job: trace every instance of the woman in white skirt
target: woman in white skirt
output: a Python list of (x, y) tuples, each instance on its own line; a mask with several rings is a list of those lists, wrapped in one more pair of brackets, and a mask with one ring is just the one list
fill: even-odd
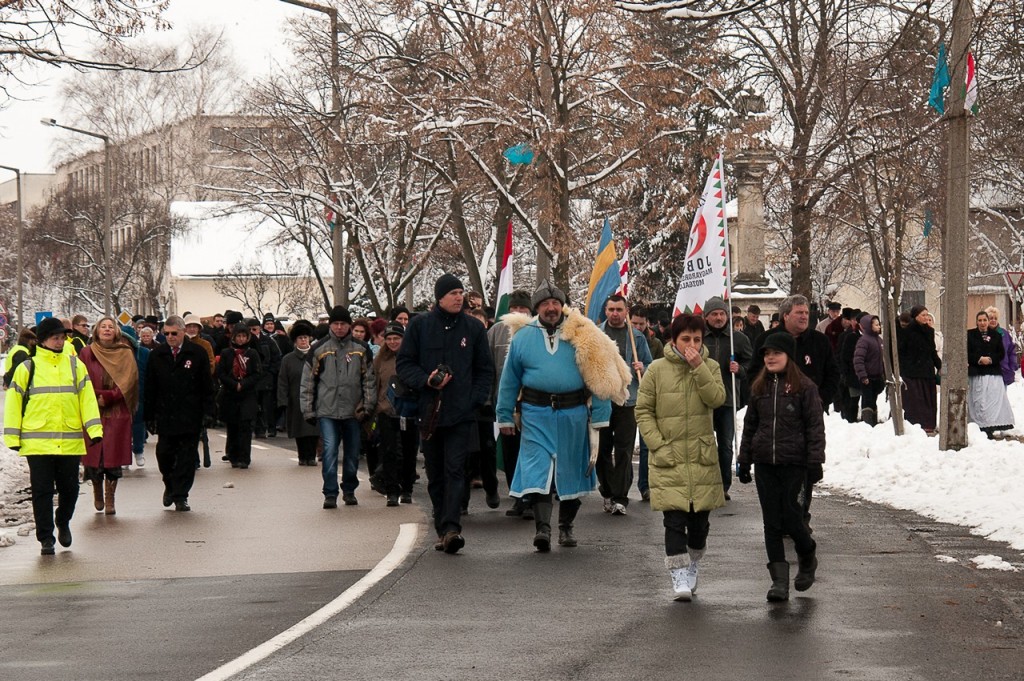
[(1000, 334), (994, 329), (990, 329), (988, 315), (984, 310), (976, 314), (977, 328), (969, 330), (967, 334), (969, 390), (968, 399), (968, 409), (970, 420), (978, 424), (991, 440), (995, 431), (1010, 430), (1014, 424), (1013, 413), (1007, 397), (1000, 367), (1000, 363), (1004, 355), (1004, 350)]

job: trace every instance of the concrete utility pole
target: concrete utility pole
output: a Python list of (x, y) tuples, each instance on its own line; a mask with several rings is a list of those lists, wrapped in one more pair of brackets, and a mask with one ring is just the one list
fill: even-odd
[[(340, 85), (339, 81), (340, 67), (338, 33), (340, 28), (337, 8), (301, 0), (280, 0), (283, 2), (328, 15), (330, 23), (331, 59), (331, 114), (332, 124), (329, 128), (327, 142), (328, 176), (333, 169), (332, 161), (338, 160), (340, 156), (332, 152), (337, 148), (337, 122), (340, 116)], [(346, 208), (345, 215), (335, 212), (335, 223), (332, 235), (334, 304), (348, 307), (349, 279), (349, 271), (344, 251), (348, 217)], [(328, 186), (327, 197), (336, 196), (333, 186)]]
[(17, 282), (16, 286), (17, 298), (17, 309), (14, 324), (20, 334), (23, 327), (23, 285), (24, 277), (23, 254), (23, 239), (24, 217), (21, 175), (20, 169), (0, 164), (0, 169), (5, 169), (14, 172), (16, 176), (17, 208), (16, 247), (17, 254), (16, 267)]
[(939, 450), (958, 450), (967, 446), (967, 396), (968, 388), (966, 343), (963, 339), (967, 328), (969, 187), (970, 173), (969, 138), (971, 117), (964, 107), (967, 57), (974, 20), (973, 0), (955, 0), (953, 12), (951, 48), (949, 54), (951, 65), (951, 81), (946, 118), (949, 122), (949, 156), (947, 174), (946, 219), (944, 246), (944, 288), (941, 329), (945, 339), (939, 429)]

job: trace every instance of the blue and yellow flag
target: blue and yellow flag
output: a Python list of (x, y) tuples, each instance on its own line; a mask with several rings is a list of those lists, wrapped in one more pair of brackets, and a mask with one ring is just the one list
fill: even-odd
[(604, 321), (604, 303), (607, 297), (615, 293), (621, 285), (620, 268), (617, 259), (609, 221), (605, 217), (602, 233), (598, 247), (596, 261), (589, 283), (585, 309), (587, 317), (597, 323)]

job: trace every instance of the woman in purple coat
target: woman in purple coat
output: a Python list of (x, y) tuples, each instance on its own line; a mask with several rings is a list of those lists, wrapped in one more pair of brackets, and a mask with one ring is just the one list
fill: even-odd
[(854, 371), (857, 377), (861, 394), (861, 420), (873, 427), (877, 422), (877, 398), (884, 388), (884, 366), (882, 352), (881, 326), (879, 317), (866, 314), (859, 319), (862, 334), (857, 341), (854, 353), (853, 362)]

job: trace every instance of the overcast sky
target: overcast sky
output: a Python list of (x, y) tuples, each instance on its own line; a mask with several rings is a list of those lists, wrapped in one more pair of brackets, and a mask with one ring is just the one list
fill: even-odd
[[(287, 55), (282, 45), (284, 21), (306, 10), (273, 0), (172, 0), (166, 17), (174, 27), (172, 34), (185, 34), (189, 25), (207, 25), (223, 28), (239, 63), (251, 77), (269, 71), (274, 61), (285, 62)], [(73, 134), (41, 125), (40, 118), (53, 118), (61, 122), (68, 122), (61, 116), (60, 102), (54, 95), (62, 78), (74, 78), (74, 72), (67, 69), (37, 69), (31, 80), (45, 84), (13, 91), (22, 101), (10, 101), (0, 112), (0, 164), (21, 168), (23, 172), (52, 172), (52, 141), (56, 135)], [(14, 177), (6, 171), (0, 171), (0, 183)]]

